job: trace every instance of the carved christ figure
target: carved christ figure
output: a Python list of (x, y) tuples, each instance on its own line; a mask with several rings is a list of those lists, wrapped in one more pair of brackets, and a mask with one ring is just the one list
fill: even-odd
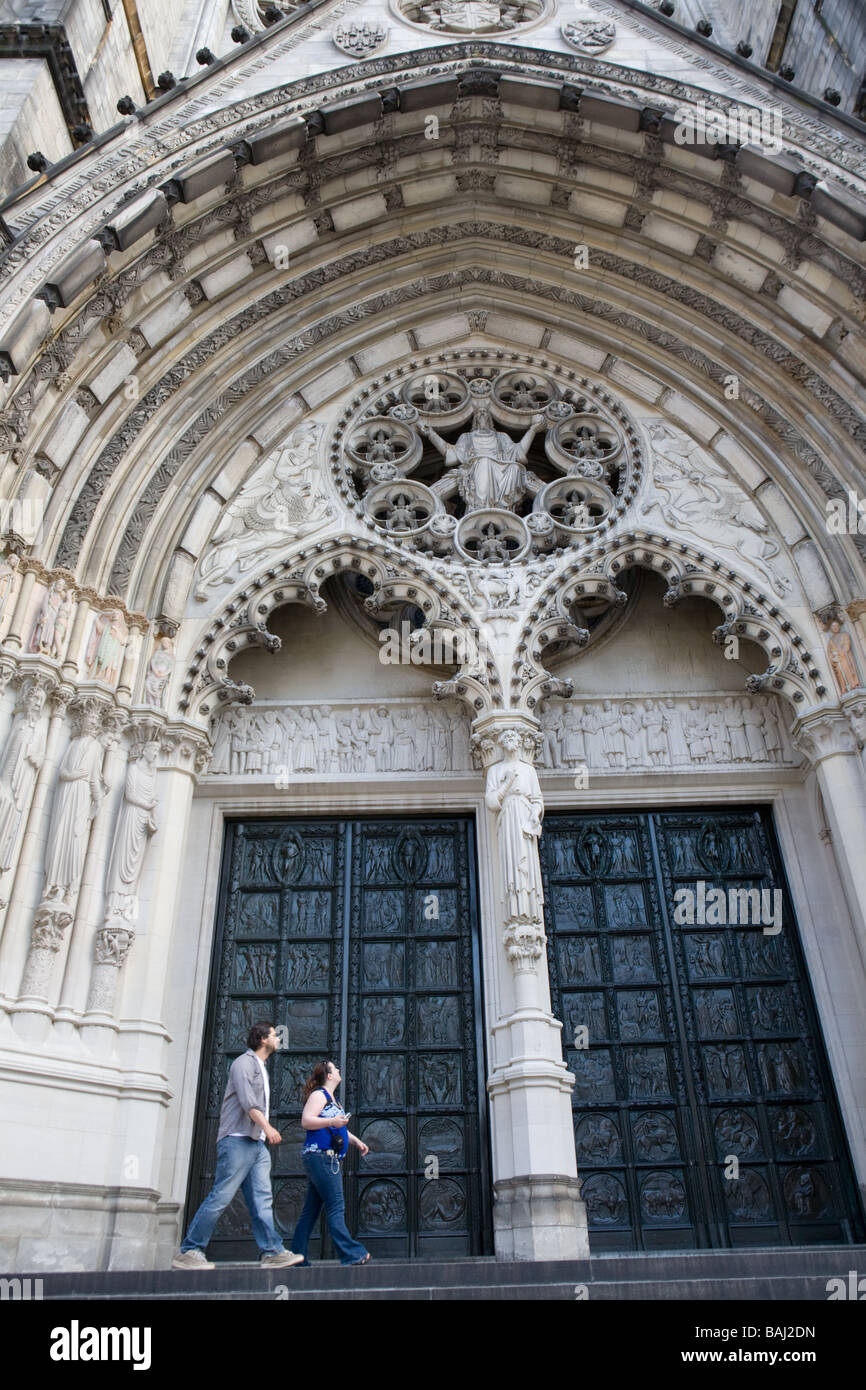
[(521, 758), (521, 737), (516, 731), (506, 730), (498, 739), (506, 757), (488, 769), (485, 801), (489, 810), (496, 812), (507, 922), (541, 923), (543, 898), (538, 850), (544, 806), (535, 767)]
[(537, 431), (545, 425), (543, 414), (533, 415), (531, 426), (517, 444), (505, 432), (496, 430), (489, 406), (483, 399), (473, 410), (472, 430), (461, 434), (454, 445), (448, 444), (429, 424), (421, 423), (418, 427), (444, 457), (446, 467), (459, 467), (457, 487), (467, 511), (489, 508), (512, 510), (529, 489), (526, 473), (527, 452)]

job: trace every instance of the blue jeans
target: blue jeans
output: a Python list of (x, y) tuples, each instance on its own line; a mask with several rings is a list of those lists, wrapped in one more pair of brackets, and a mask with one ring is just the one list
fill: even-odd
[(303, 1153), (303, 1166), (309, 1178), (305, 1203), (292, 1238), (292, 1250), (307, 1259), (307, 1250), (312, 1231), (323, 1206), (332, 1240), (339, 1254), (340, 1262), (345, 1265), (357, 1263), (367, 1255), (366, 1248), (350, 1236), (345, 1221), (345, 1207), (341, 1164), (336, 1172), (332, 1172), (332, 1160), (325, 1154)]
[(284, 1245), (274, 1226), (271, 1180), (271, 1163), (266, 1142), (242, 1137), (226, 1136), (217, 1142), (217, 1163), (214, 1184), (193, 1218), (181, 1247), (182, 1252), (206, 1248), (219, 1218), (240, 1188), (251, 1217), (253, 1234), (262, 1254), (274, 1254), (284, 1251)]

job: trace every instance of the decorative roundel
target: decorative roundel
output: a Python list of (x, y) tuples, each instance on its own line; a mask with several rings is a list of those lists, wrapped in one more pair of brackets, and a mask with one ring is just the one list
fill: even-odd
[(435, 32), (459, 35), (505, 33), (533, 24), (545, 15), (551, 7), (551, 0), (393, 0), (395, 11), (402, 20)]
[(567, 370), (519, 353), (468, 350), (413, 360), (368, 386), (343, 414), (331, 446), (331, 464), (345, 502), (377, 532), (404, 546), (478, 565), (504, 565), (588, 542), (607, 530), (636, 493), (642, 466), (640, 438), (622, 408), (606, 390)]

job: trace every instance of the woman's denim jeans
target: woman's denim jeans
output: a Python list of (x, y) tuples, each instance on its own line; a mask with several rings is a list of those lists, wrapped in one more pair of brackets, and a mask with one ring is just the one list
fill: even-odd
[(181, 1247), (182, 1252), (206, 1248), (219, 1218), (240, 1188), (251, 1217), (253, 1234), (262, 1254), (275, 1254), (284, 1251), (283, 1242), (274, 1226), (270, 1155), (264, 1141), (228, 1135), (217, 1142), (217, 1163), (214, 1184), (193, 1218)]
[(291, 1249), (307, 1258), (307, 1249), (312, 1232), (323, 1206), (332, 1240), (343, 1265), (358, 1263), (368, 1254), (365, 1247), (351, 1237), (345, 1223), (342, 1165), (334, 1172), (332, 1159), (325, 1153), (303, 1153), (303, 1165), (309, 1179), (305, 1203), (292, 1238)]

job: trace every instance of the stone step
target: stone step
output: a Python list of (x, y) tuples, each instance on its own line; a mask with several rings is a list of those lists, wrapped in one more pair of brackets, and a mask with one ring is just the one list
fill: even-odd
[(198, 1300), (312, 1299), (333, 1294), (349, 1300), (384, 1299), (575, 1300), (585, 1285), (588, 1300), (788, 1300), (827, 1301), (827, 1280), (847, 1277), (851, 1269), (866, 1277), (866, 1246), (846, 1246), (602, 1255), (579, 1261), (514, 1262), (485, 1258), (451, 1260), (375, 1261), (365, 1268), (344, 1267), (335, 1262), (323, 1262), (304, 1269), (264, 1270), (256, 1264), (220, 1264), (212, 1271), (137, 1271), (49, 1273), (28, 1276), (43, 1279), (43, 1299), (126, 1300)]

